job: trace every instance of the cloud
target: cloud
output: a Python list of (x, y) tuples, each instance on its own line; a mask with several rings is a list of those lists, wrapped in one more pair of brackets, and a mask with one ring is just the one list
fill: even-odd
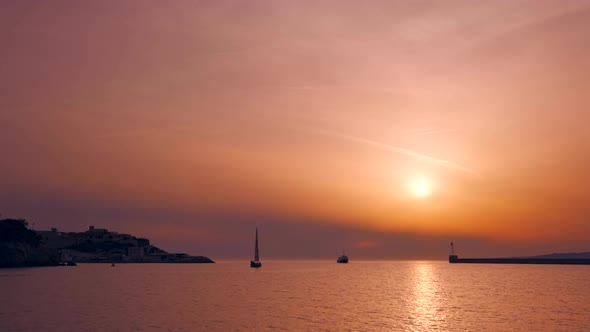
[(327, 136), (341, 139), (359, 143), (378, 149), (404, 155), (417, 159), (425, 161), (432, 164), (474, 175), (478, 175), (473, 170), (453, 162), (422, 154), (418, 152), (408, 149), (391, 145), (377, 141), (367, 139), (351, 135), (321, 129), (309, 128), (306, 130), (316, 133)]

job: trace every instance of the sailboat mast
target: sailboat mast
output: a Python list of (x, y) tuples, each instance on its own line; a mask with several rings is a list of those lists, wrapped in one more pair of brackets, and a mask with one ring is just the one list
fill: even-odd
[(255, 248), (255, 254), (254, 261), (259, 261), (259, 257), (258, 240), (258, 231), (256, 227), (256, 231)]

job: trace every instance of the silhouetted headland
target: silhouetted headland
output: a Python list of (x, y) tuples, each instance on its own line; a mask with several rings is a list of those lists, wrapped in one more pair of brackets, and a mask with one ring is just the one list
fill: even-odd
[(51, 266), (59, 265), (64, 262), (109, 263), (215, 263), (210, 258), (203, 256), (193, 256), (183, 253), (170, 253), (150, 244), (150, 240), (90, 226), (86, 232), (60, 232), (54, 228), (49, 231), (35, 231), (27, 228), (27, 221), (20, 219), (5, 219), (0, 221), (0, 267)]

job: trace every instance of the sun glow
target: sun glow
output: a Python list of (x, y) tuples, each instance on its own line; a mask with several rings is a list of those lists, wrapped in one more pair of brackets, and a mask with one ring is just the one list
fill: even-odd
[(428, 178), (424, 177), (417, 177), (411, 182), (410, 186), (410, 190), (415, 197), (420, 198), (424, 198), (430, 196), (432, 193), (432, 184), (430, 180)]

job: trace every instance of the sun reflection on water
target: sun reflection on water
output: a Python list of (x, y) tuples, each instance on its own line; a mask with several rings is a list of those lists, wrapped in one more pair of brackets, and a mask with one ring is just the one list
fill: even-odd
[(422, 263), (415, 266), (413, 279), (414, 279), (410, 312), (411, 317), (409, 317), (413, 327), (411, 330), (434, 330), (441, 329), (446, 317), (441, 298), (438, 279), (431, 264), (427, 263)]

